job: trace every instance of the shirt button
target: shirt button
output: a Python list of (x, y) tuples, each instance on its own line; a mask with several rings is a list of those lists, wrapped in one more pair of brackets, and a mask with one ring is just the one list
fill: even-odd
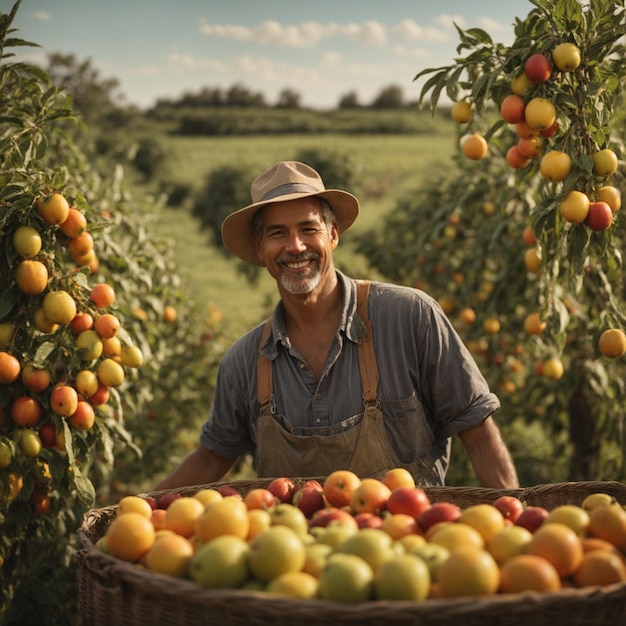
[(319, 424), (320, 422), (321, 424), (321, 420), (320, 418), (316, 418), (315, 422)]

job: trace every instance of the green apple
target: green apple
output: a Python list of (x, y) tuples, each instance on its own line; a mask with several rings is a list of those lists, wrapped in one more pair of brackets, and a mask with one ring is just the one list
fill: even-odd
[(275, 525), (262, 532), (251, 541), (248, 559), (249, 566), (254, 577), (264, 582), (268, 582), (285, 572), (302, 570), (306, 559), (306, 549), (302, 538), (292, 529), (286, 526)]
[(412, 554), (422, 559), (429, 569), (430, 577), (433, 582), (436, 582), (438, 578), (438, 571), (440, 566), (448, 557), (450, 553), (448, 549), (442, 545), (428, 542), (414, 547), (410, 552)]
[(358, 528), (342, 524), (334, 524), (326, 527), (313, 527), (309, 530), (314, 534), (318, 542), (326, 544), (333, 548), (337, 548), (341, 544), (349, 538), (358, 532)]
[(364, 528), (357, 532), (340, 544), (337, 548), (337, 552), (353, 554), (358, 556), (365, 560), (376, 573), (382, 564), (394, 556), (399, 552), (392, 537), (383, 530), (376, 528)]
[(409, 553), (395, 556), (381, 565), (375, 576), (374, 585), (374, 591), (376, 599), (381, 600), (419, 601), (428, 598), (430, 586), (430, 572), (427, 564), (418, 556)]
[(302, 571), (306, 572), (318, 578), (321, 571), (326, 563), (328, 556), (332, 553), (333, 549), (330, 545), (318, 542), (314, 542), (306, 546), (306, 559)]
[(329, 556), (328, 560), (319, 577), (319, 594), (322, 599), (348, 603), (359, 603), (371, 599), (373, 592), (373, 584), (374, 574), (372, 569), (366, 561), (360, 557), (353, 554), (343, 553), (334, 553)]
[(308, 536), (309, 525), (305, 514), (296, 506), (286, 503), (280, 503), (270, 512), (271, 522), (272, 526), (280, 525), (288, 527), (295, 531), (300, 537), (304, 537)]
[(269, 582), (265, 590), (268, 593), (273, 593), (285, 596), (302, 599), (312, 599), (317, 597), (319, 585), (317, 577), (303, 571), (290, 571), (279, 575)]
[(218, 588), (237, 588), (244, 584), (249, 577), (248, 559), (249, 547), (246, 541), (233, 535), (222, 535), (207, 542), (201, 546), (191, 559), (189, 569), (189, 574), (192, 580), (205, 587)]

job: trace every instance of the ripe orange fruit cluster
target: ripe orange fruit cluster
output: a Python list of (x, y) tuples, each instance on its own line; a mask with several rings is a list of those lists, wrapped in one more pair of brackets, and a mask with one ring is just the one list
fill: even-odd
[(425, 601), (430, 598), (522, 593), (528, 591), (548, 593), (564, 588), (626, 583), (626, 509), (607, 493), (590, 493), (582, 502), (555, 505), (549, 510), (539, 505), (529, 506), (510, 494), (462, 507), (450, 501), (431, 502), (427, 490), (419, 487), (406, 469), (399, 467), (387, 471), (380, 479), (361, 478), (349, 470), (335, 470), (322, 483), (279, 477), (239, 494), (235, 484), (202, 488), (192, 496), (171, 492), (152, 497), (125, 496), (118, 504), (116, 516), (95, 546), (114, 557), (143, 565), (147, 570), (178, 577), (186, 577), (205, 587), (254, 588), (300, 598), (317, 598), (351, 603), (369, 600)]
[[(23, 354), (18, 350), (16, 341), (18, 327), (13, 322), (1, 322), (0, 327), (0, 385), (11, 385), (9, 406), (3, 410), (1, 426), (13, 424), (13, 443), (1, 446), (3, 468), (11, 470), (17, 467), (19, 453), (34, 459), (44, 447), (65, 450), (64, 429), (57, 427), (61, 419), (77, 430), (90, 430), (96, 421), (96, 408), (108, 402), (111, 388), (122, 384), (125, 379), (125, 368), (138, 368), (143, 362), (142, 351), (124, 336), (124, 346), (120, 338), (121, 323), (113, 311), (108, 309), (115, 303), (115, 291), (110, 285), (103, 283), (94, 284), (84, 295), (84, 283), (68, 281), (60, 289), (57, 277), (50, 278), (50, 250), (43, 250), (43, 241), (53, 241), (67, 246), (78, 266), (89, 265), (92, 270), (96, 267), (93, 240), (87, 229), (87, 219), (81, 211), (71, 206), (63, 195), (55, 192), (36, 201), (37, 212), (32, 223), (17, 226), (10, 239), (16, 256), (15, 284), (25, 299), (24, 308), (33, 312), (33, 318), (26, 322), (36, 334), (53, 334), (68, 327), (75, 338), (75, 349), (81, 360), (77, 371), (68, 363), (58, 372), (34, 362), (32, 355)], [(44, 513), (49, 509), (48, 492), (44, 489), (33, 494), (33, 504), (37, 512)]]

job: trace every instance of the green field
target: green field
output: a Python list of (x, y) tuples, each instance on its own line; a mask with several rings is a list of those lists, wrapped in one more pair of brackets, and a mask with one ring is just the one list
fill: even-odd
[[(455, 149), (455, 130), (453, 126), (438, 123), (432, 133), (408, 136), (386, 135), (304, 135), (201, 138), (167, 136), (164, 141), (173, 171), (169, 174), (179, 182), (199, 191), (211, 170), (227, 165), (242, 164), (250, 169), (250, 180), (277, 161), (293, 159), (302, 150), (320, 149), (347, 155), (358, 164), (357, 187), (349, 190), (360, 199), (361, 213), (353, 228), (344, 236), (336, 254), (336, 263), (355, 275), (368, 272), (366, 260), (358, 258), (350, 244), (352, 233), (363, 234), (373, 228), (395, 205), (397, 199), (417, 188), (431, 175), (450, 165)], [(225, 256), (213, 246), (209, 233), (201, 230), (187, 207), (174, 208), (167, 208), (159, 212), (156, 221), (157, 233), (172, 240), (184, 290), (199, 304), (213, 303), (224, 313), (224, 331), (238, 335), (261, 318), (275, 302), (276, 292), (273, 280), (264, 274), (258, 285), (251, 286), (237, 270), (237, 260)]]

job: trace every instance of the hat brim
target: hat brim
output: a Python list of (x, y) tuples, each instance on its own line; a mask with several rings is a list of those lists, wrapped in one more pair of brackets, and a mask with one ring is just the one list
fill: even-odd
[(358, 215), (359, 209), (359, 203), (356, 197), (345, 191), (334, 189), (328, 189), (323, 191), (308, 193), (294, 193), (263, 201), (254, 203), (235, 212), (226, 217), (222, 225), (222, 237), (225, 247), (242, 260), (254, 265), (263, 266), (264, 262), (259, 259), (253, 239), (252, 225), (254, 217), (258, 210), (267, 205), (308, 197), (319, 197), (324, 199), (329, 203), (333, 210), (339, 233), (345, 232), (352, 224)]

